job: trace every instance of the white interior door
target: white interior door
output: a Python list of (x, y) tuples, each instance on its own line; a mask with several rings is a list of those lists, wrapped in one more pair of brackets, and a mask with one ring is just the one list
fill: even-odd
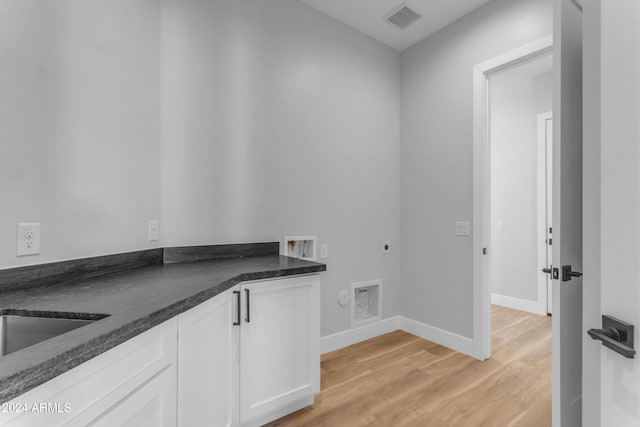
[(571, 266), (573, 271), (582, 272), (582, 20), (581, 9), (577, 3), (571, 0), (554, 0), (554, 106), (553, 139), (554, 143), (553, 170), (553, 233), (554, 237), (553, 266), (558, 269), (558, 279), (553, 281), (552, 360), (552, 419), (554, 427), (577, 427), (582, 425), (582, 321), (582, 280), (578, 276), (566, 281), (562, 281), (562, 266)]
[[(613, 2), (603, 1), (595, 6), (600, 8), (600, 40), (596, 41), (597, 48), (601, 49), (600, 85), (601, 107), (600, 115), (601, 215), (601, 271), (599, 280), (601, 299), (600, 315), (609, 315), (635, 325), (635, 348), (639, 347), (638, 330), (640, 326), (640, 70), (640, 3), (636, 0), (621, 0)], [(600, 350), (600, 366), (586, 366), (600, 373), (600, 419), (595, 421), (585, 419), (585, 426), (640, 426), (640, 362), (637, 354), (632, 358), (626, 358), (603, 346), (597, 341), (589, 340), (584, 346), (594, 346)], [(585, 328), (602, 328), (598, 315)]]

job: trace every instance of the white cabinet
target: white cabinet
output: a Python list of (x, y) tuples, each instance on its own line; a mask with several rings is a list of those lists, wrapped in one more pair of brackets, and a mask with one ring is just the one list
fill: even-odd
[(178, 418), (180, 427), (209, 426), (258, 426), (313, 403), (313, 396), (320, 391), (320, 356), (319, 352), (320, 326), (320, 283), (317, 276), (303, 276), (276, 280), (243, 283), (180, 315), (179, 319)]
[(242, 307), (242, 323), (240, 329), (240, 417), (242, 424), (259, 425), (312, 403), (314, 394), (319, 393), (320, 379), (320, 357), (319, 350), (320, 328), (319, 280), (315, 277), (304, 276), (277, 280), (241, 284), (241, 294), (244, 300)]
[(170, 427), (214, 426), (218, 427), (259, 426), (310, 404), (320, 387), (320, 283), (317, 276), (298, 276), (284, 279), (243, 283), (153, 328), (8, 402), (3, 408), (27, 408), (27, 412), (0, 413), (0, 427), (79, 426), (138, 426)]
[[(0, 413), (0, 426), (27, 426), (31, 427), (46, 426), (85, 426), (89, 425), (108, 426), (174, 426), (176, 418), (176, 345), (177, 321), (175, 318), (161, 324), (35, 388), (5, 404), (3, 408), (12, 409), (13, 413)], [(19, 413), (14, 411), (19, 407), (25, 410)]]
[(202, 425), (222, 427), (229, 427), (237, 425), (238, 409), (238, 393), (237, 326), (233, 325), (233, 319), (237, 319), (233, 312), (237, 304), (238, 287), (237, 286), (217, 296), (178, 316), (178, 343), (179, 347), (178, 378), (178, 426), (189, 427)]

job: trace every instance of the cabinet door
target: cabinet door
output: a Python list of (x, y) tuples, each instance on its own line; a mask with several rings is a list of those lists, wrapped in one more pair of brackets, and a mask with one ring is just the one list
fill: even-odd
[(238, 368), (237, 351), (238, 345), (237, 326), (232, 325), (238, 316), (235, 310), (239, 287), (237, 286), (221, 294), (178, 316), (178, 425), (183, 427), (202, 426), (232, 426), (237, 424), (238, 404)]
[(256, 418), (284, 407), (319, 392), (320, 378), (320, 366), (319, 343), (320, 334), (319, 301), (319, 280), (315, 277), (298, 277), (294, 278), (242, 284), (242, 324), (240, 330), (240, 417), (242, 422)]

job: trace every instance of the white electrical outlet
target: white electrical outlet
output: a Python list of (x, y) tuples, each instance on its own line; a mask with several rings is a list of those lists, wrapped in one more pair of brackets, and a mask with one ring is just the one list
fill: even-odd
[(159, 221), (157, 220), (149, 220), (148, 223), (148, 240), (151, 241), (157, 241), (159, 238)]
[(471, 232), (470, 231), (470, 222), (466, 221), (462, 221), (460, 222), (456, 222), (456, 236), (462, 237), (466, 237), (470, 236)]
[(382, 242), (381, 251), (384, 255), (385, 254), (391, 253), (391, 241), (384, 241)]
[(17, 240), (16, 255), (21, 256), (36, 255), (40, 253), (40, 223), (17, 223)]
[(327, 259), (328, 257), (328, 244), (321, 244), (320, 247), (320, 258), (323, 259)]

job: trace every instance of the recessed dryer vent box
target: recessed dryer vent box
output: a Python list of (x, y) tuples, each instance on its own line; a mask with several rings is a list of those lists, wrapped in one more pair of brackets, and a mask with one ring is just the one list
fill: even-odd
[(317, 239), (316, 236), (284, 236), (284, 242), (283, 255), (308, 260), (316, 260), (317, 256), (316, 249), (316, 243)]
[(380, 280), (355, 283), (351, 284), (352, 293), (351, 316), (351, 327), (354, 328), (381, 320), (381, 311), (382, 295), (381, 293), (382, 281)]

